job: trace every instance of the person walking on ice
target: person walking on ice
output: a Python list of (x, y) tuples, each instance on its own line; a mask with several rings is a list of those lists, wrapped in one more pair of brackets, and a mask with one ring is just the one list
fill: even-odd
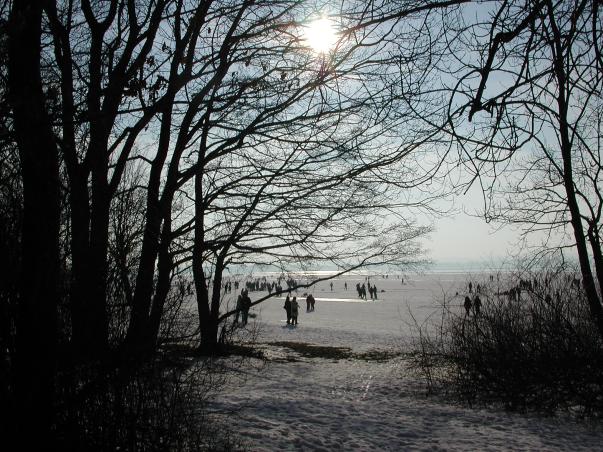
[(307, 307), (307, 312), (313, 311), (314, 309), (315, 300), (312, 294), (309, 294), (306, 299)]
[(469, 316), (472, 305), (471, 298), (470, 300), (469, 296), (466, 296), (464, 301), (464, 305), (466, 313), (466, 316)]
[(242, 308), (242, 294), (239, 294), (237, 299), (236, 306), (236, 314), (234, 322), (236, 324), (240, 323), (239, 322), (239, 318)]
[(474, 312), (475, 316), (478, 316), (480, 313), (482, 303), (480, 298), (477, 294), (473, 302)]
[(252, 302), (248, 294), (248, 292), (245, 288), (242, 298), (241, 302), (242, 304), (242, 322), (243, 326), (246, 326), (248, 322), (248, 318), (249, 312)]
[(285, 322), (288, 324), (290, 324), (291, 320), (291, 303), (289, 295), (288, 294), (285, 300), (283, 308), (286, 310), (287, 321)]
[(291, 302), (291, 324), (293, 325), (297, 325), (298, 321), (299, 307), (299, 305), (295, 296), (294, 296)]

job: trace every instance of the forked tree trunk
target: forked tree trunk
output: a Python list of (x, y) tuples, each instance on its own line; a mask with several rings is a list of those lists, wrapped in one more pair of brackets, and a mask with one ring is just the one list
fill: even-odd
[[(150, 335), (155, 333), (149, 332), (150, 324), (150, 313), (153, 294), (153, 283), (155, 272), (155, 265), (162, 245), (160, 232), (163, 220), (171, 214), (171, 207), (172, 197), (168, 196), (168, 200), (162, 203), (160, 195), (163, 168), (168, 155), (170, 140), (172, 116), (172, 105), (175, 95), (173, 87), (171, 93), (167, 95), (166, 110), (162, 113), (161, 129), (157, 153), (151, 167), (147, 192), (145, 222), (141, 252), (136, 279), (136, 283), (126, 341), (126, 348), (131, 350), (127, 353), (137, 353), (136, 349), (144, 349), (148, 343)], [(168, 218), (169, 225), (163, 225), (171, 230), (171, 222)], [(169, 233), (163, 239), (170, 241)], [(156, 309), (155, 315), (162, 315)], [(168, 186), (163, 190), (171, 190)], [(169, 242), (165, 245), (169, 247)]]

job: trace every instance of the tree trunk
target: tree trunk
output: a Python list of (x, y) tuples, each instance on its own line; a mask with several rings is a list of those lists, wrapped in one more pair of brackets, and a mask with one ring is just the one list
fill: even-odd
[(22, 449), (32, 449), (35, 444), (44, 444), (44, 448), (52, 448), (54, 416), (54, 380), (56, 372), (57, 316), (57, 307), (59, 300), (59, 249), (60, 193), (58, 152), (52, 131), (50, 118), (46, 112), (40, 72), (41, 2), (37, 0), (14, 0), (11, 10), (9, 36), (9, 87), (11, 103), (13, 108), (15, 133), (20, 155), (24, 195), (24, 213), (22, 233), (22, 267), (16, 337), (15, 378), (16, 406), (16, 428), (10, 432), (16, 435)]
[(87, 178), (76, 168), (71, 178), (70, 202), (71, 216), (71, 254), (72, 258), (71, 273), (70, 304), (72, 331), (72, 343), (76, 356), (82, 359), (86, 356), (90, 341), (88, 337), (89, 331), (87, 324), (87, 292), (90, 288), (90, 282), (88, 277), (90, 273), (89, 250), (89, 227), (90, 223), (89, 200)]
[(170, 287), (170, 276), (173, 266), (172, 258), (169, 252), (171, 240), (171, 222), (170, 213), (166, 213), (159, 247), (158, 260), (158, 278), (157, 285), (151, 308), (149, 327), (148, 347), (153, 350), (156, 345), (158, 337), (165, 304)]
[(591, 267), (583, 224), (579, 205), (577, 201), (573, 177), (572, 152), (571, 141), (569, 135), (569, 126), (567, 118), (568, 112), (568, 106), (566, 96), (566, 76), (564, 68), (563, 53), (561, 46), (561, 36), (551, 16), (551, 22), (554, 39), (551, 43), (554, 48), (554, 70), (559, 90), (557, 101), (559, 116), (559, 132), (561, 140), (561, 153), (563, 161), (563, 180), (567, 198), (567, 203), (570, 213), (570, 219), (576, 243), (584, 289), (586, 294), (592, 319), (599, 332), (603, 339), (603, 308), (595, 284)]
[(595, 270), (597, 278), (599, 285), (599, 296), (603, 298), (603, 254), (602, 254), (600, 237), (596, 230), (589, 230), (589, 240), (591, 244), (591, 248), (593, 253), (593, 258)]
[(194, 180), (195, 190), (195, 214), (194, 237), (192, 261), (199, 320), (200, 336), (200, 342), (199, 351), (203, 354), (209, 355), (214, 354), (218, 351), (218, 327), (217, 316), (213, 316), (210, 307), (209, 292), (203, 267), (204, 235), (204, 203), (202, 189), (203, 168), (199, 168)]
[(218, 328), (217, 317), (214, 319), (211, 313), (209, 295), (209, 293), (205, 279), (205, 273), (202, 267), (202, 263), (200, 259), (196, 258), (194, 252), (193, 257), (193, 272), (195, 283), (199, 322), (200, 334), (200, 341), (199, 350), (202, 354), (207, 355), (215, 354), (218, 350)]
[[(107, 288), (109, 225), (110, 199), (107, 180), (108, 163), (103, 157), (97, 167), (92, 170), (92, 203), (90, 233), (90, 263), (89, 270), (90, 286), (88, 290), (88, 323), (90, 330), (89, 343), (92, 356), (103, 359), (108, 348), (109, 333), (108, 328), (107, 299)], [(103, 139), (103, 146), (99, 145), (99, 150), (107, 150)]]
[[(155, 265), (160, 247), (160, 230), (163, 216), (168, 217), (171, 213), (171, 195), (163, 205), (160, 199), (160, 193), (162, 170), (168, 154), (171, 133), (172, 103), (174, 95), (170, 93), (168, 97), (167, 109), (162, 116), (161, 129), (157, 155), (153, 161), (150, 173), (147, 194), (145, 225), (141, 254), (136, 280), (136, 284), (132, 310), (129, 323), (126, 343), (128, 348), (135, 353), (136, 348), (143, 347), (146, 341), (144, 337), (148, 334), (150, 310), (153, 292), (153, 279), (155, 271)], [(169, 190), (168, 186), (164, 190)], [(168, 213), (162, 216), (164, 212)]]

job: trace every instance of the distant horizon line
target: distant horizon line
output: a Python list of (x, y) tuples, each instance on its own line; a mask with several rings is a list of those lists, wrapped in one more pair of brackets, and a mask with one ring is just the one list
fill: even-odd
[[(420, 265), (410, 266), (406, 268), (395, 268), (386, 264), (367, 267), (347, 271), (327, 265), (319, 265), (310, 268), (305, 265), (305, 269), (295, 265), (285, 270), (275, 265), (265, 264), (235, 264), (227, 268), (223, 276), (249, 274), (297, 274), (340, 273), (338, 272), (361, 274), (397, 274), (401, 275), (414, 272), (483, 273), (512, 272), (522, 269), (521, 258), (501, 257), (487, 257), (489, 258), (441, 259), (433, 259)], [(571, 259), (565, 262), (571, 264)], [(537, 269), (536, 265), (533, 270)]]

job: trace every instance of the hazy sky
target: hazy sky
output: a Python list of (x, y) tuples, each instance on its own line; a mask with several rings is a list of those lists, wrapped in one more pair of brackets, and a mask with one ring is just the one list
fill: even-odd
[(517, 231), (507, 227), (497, 230), (496, 226), (486, 223), (482, 218), (474, 218), (463, 212), (452, 217), (440, 219), (435, 222), (436, 229), (425, 243), (425, 247), (430, 250), (430, 257), (436, 261), (489, 261), (507, 257), (510, 251), (515, 250), (519, 235)]
[[(425, 242), (425, 247), (430, 250), (430, 256), (433, 260), (446, 262), (453, 261), (483, 261), (487, 262), (506, 258), (515, 253), (520, 235), (516, 226), (506, 226), (501, 228), (499, 224), (487, 224), (484, 219), (472, 215), (478, 215), (482, 204), (479, 189), (476, 184), (467, 194), (456, 196), (454, 200), (456, 214), (434, 220), (435, 230)], [(537, 237), (532, 238), (536, 241)]]

